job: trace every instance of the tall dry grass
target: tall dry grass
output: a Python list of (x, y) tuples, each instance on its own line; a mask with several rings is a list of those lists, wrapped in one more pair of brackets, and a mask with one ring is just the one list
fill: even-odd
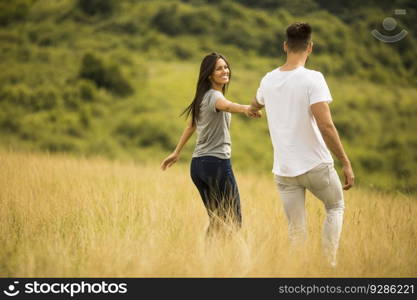
[(382, 194), (357, 188), (345, 193), (346, 207), (344, 225), (339, 254), (339, 266), (330, 270), (322, 261), (320, 247), (321, 225), (325, 213), (321, 203), (309, 194), (307, 200), (309, 239), (303, 250), (295, 256), (288, 247), (286, 221), (271, 174), (259, 175), (236, 172), (242, 200), (243, 228), (229, 240), (215, 239), (211, 245), (205, 244), (205, 229), (209, 220), (196, 190), (191, 182), (187, 165), (177, 164), (166, 172), (159, 171), (159, 164), (138, 165), (126, 162), (112, 162), (97, 158), (72, 158), (67, 156), (27, 153), (2, 150), (0, 154), (0, 272), (1, 276), (48, 277), (178, 277), (292, 277), (341, 276), (346, 277), (417, 276), (417, 202), (415, 198)]

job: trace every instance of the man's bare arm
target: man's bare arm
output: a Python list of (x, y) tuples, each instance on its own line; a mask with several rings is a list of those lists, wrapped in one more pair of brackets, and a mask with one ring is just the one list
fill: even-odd
[(311, 105), (311, 110), (314, 117), (317, 123), (319, 129), (328, 148), (339, 160), (343, 166), (343, 171), (345, 178), (345, 182), (344, 189), (346, 190), (353, 186), (354, 180), (354, 176), (350, 161), (347, 156), (345, 152), (336, 128), (333, 122), (328, 104), (325, 102), (319, 102)]
[(256, 98), (257, 97), (254, 97), (251, 103), (251, 105), (250, 109), (256, 110), (260, 110), (261, 109), (265, 106), (260, 104), (259, 103)]

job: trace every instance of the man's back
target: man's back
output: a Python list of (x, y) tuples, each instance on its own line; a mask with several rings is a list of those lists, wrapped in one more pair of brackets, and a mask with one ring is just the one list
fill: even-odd
[(266, 74), (262, 80), (256, 96), (259, 103), (265, 105), (269, 128), (274, 150), (274, 161), (273, 174), (292, 177), (305, 173), (321, 163), (332, 163), (333, 160), (329, 151), (326, 146), (315, 120), (311, 112), (310, 105), (319, 102), (332, 102), (331, 95), (324, 78), (320, 72), (310, 70), (300, 66), (293, 70), (287, 71), (282, 71), (278, 68)]

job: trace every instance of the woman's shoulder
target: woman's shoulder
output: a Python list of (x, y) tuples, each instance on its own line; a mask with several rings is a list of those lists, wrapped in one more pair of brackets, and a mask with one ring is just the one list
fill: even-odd
[(219, 98), (224, 98), (224, 96), (222, 92), (214, 89), (209, 89), (206, 93), (204, 97), (207, 98), (215, 98), (217, 100)]
[(202, 103), (207, 102), (211, 102), (213, 98), (218, 98), (218, 94), (215, 92), (219, 92), (213, 89), (208, 89), (210, 90), (207, 90), (203, 96), (202, 101)]
[(214, 89), (209, 89), (204, 95), (201, 104), (201, 106), (203, 110), (206, 110), (214, 112), (218, 112), (216, 108), (215, 107), (217, 100), (220, 99), (225, 98), (222, 92)]

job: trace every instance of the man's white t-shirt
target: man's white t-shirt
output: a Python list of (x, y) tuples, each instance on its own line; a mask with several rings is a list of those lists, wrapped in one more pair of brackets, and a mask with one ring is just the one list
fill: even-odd
[(310, 170), (321, 163), (333, 163), (333, 159), (324, 141), (310, 107), (313, 103), (324, 102), (332, 102), (332, 97), (323, 75), (319, 72), (301, 67), (289, 71), (280, 71), (279, 68), (267, 73), (261, 81), (256, 97), (258, 102), (265, 106), (269, 129), (274, 151), (274, 163), (272, 172), (277, 175), (292, 177), (300, 175)]

